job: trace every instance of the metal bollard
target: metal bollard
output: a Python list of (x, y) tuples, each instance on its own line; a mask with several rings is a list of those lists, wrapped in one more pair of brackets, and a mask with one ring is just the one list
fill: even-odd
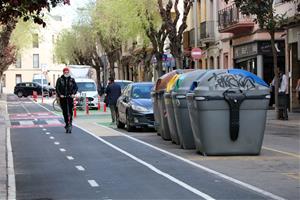
[(98, 110), (99, 112), (101, 108), (100, 101), (100, 96), (98, 96)]
[(73, 108), (74, 115), (73, 113), (75, 119), (77, 116), (77, 111), (76, 104), (77, 106), (76, 97), (74, 100), (74, 110)]
[(104, 103), (104, 112), (106, 112), (106, 103)]
[(89, 108), (88, 101), (88, 97), (86, 97), (86, 114), (89, 115)]

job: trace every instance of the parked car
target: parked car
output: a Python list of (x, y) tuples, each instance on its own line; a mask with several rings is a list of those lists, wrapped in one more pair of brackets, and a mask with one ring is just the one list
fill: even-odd
[(117, 102), (117, 117), (116, 122), (118, 128), (124, 128), (126, 124), (127, 131), (131, 131), (135, 128), (142, 127), (154, 127), (154, 119), (153, 106), (150, 93), (154, 83), (148, 82), (140, 82), (138, 83), (132, 83), (128, 85), (125, 89), (123, 93), (119, 98)]
[(81, 99), (87, 96), (88, 100), (88, 104), (89, 108), (91, 108), (96, 109), (98, 106), (98, 93), (95, 81), (91, 79), (85, 78), (75, 78), (78, 88), (78, 92), (77, 96), (79, 99), (77, 106), (81, 108), (85, 105), (85, 99)]
[[(42, 95), (42, 86), (40, 84), (32, 82), (22, 82), (17, 84), (14, 89), (14, 94), (18, 96), (19, 98), (24, 97), (26, 97), (30, 95), (33, 95), (33, 91), (36, 91), (38, 95)], [(44, 96), (48, 96), (49, 94), (49, 89), (44, 87), (43, 88), (43, 94)]]
[(115, 80), (114, 82), (119, 85), (120, 85), (121, 89), (122, 93), (126, 87), (127, 86), (132, 83), (134, 82), (127, 80)]

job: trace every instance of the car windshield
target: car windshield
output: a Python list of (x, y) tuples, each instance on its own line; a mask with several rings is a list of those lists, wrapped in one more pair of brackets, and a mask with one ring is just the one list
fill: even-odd
[(151, 90), (153, 86), (154, 85), (148, 85), (144, 84), (146, 85), (139, 85), (133, 86), (131, 94), (131, 97), (134, 99), (150, 99), (151, 97)]
[(121, 87), (121, 90), (123, 90), (126, 86), (130, 84), (132, 82), (114, 82)]
[[(34, 84), (35, 83), (39, 83), (41, 86), (42, 82), (42, 79), (33, 79)], [(49, 82), (45, 79), (43, 79), (43, 85), (47, 85), (48, 83)]]
[(78, 88), (78, 92), (92, 91), (96, 91), (96, 85), (94, 83), (90, 82), (79, 82), (81, 83), (77, 83)]

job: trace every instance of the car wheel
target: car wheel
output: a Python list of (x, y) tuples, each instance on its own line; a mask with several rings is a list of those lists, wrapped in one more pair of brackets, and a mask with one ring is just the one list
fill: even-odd
[(130, 123), (128, 114), (126, 112), (126, 129), (128, 132), (132, 132), (134, 130), (134, 126), (131, 126)]
[(18, 91), (17, 94), (18, 97), (21, 98), (23, 97), (23, 92), (22, 91)]
[(120, 114), (116, 113), (116, 122), (117, 128), (124, 128), (125, 126), (126, 125), (119, 120), (119, 115)]

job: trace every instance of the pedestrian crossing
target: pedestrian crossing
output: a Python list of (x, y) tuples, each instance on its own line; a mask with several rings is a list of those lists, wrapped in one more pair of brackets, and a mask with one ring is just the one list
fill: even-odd
[(50, 127), (57, 127), (64, 126), (64, 121), (62, 117), (51, 114), (53, 113), (47, 112), (41, 112), (39, 113), (29, 113), (23, 114), (25, 113), (16, 114), (12, 114), (8, 117), (10, 117), (10, 120), (11, 128), (31, 128)]

